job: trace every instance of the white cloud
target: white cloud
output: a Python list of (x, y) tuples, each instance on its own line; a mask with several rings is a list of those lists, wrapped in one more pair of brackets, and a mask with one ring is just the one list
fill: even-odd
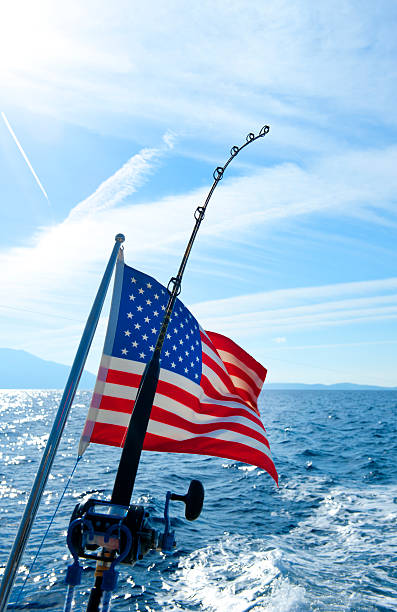
[[(191, 306), (192, 311), (206, 329), (215, 329), (227, 335), (238, 329), (241, 335), (251, 336), (289, 330), (314, 329), (390, 319), (397, 319), (397, 278), (311, 287), (305, 287), (253, 294), (195, 304)], [(274, 338), (275, 342), (284, 342), (284, 337)], [(347, 299), (339, 299), (345, 295)]]
[[(285, 306), (298, 307), (301, 302), (339, 303), (342, 308), (354, 306), (359, 299), (361, 305), (370, 305), (374, 300), (381, 299), (385, 302), (395, 301), (396, 295), (383, 295), (380, 299), (377, 294), (375, 297), (353, 298), (346, 300), (338, 300), (338, 298), (346, 296), (359, 296), (392, 292), (397, 290), (397, 276), (393, 278), (316, 286), (292, 288), (246, 295), (242, 295), (230, 298), (197, 303), (192, 306), (202, 316), (208, 316), (217, 311), (228, 312), (235, 314), (244, 313), (251, 309), (254, 303), (258, 309), (274, 309)], [(323, 302), (325, 297), (328, 302)]]
[[(153, 170), (154, 161), (164, 154), (164, 149), (148, 148), (141, 151), (132, 157), (118, 170), (109, 178), (100, 185), (93, 194), (73, 208), (69, 214), (68, 221), (74, 221), (85, 216), (91, 216), (107, 209), (113, 208), (118, 204), (122, 202), (142, 185)], [(172, 148), (173, 144), (172, 138), (169, 134), (165, 134), (163, 138), (167, 148)]]
[(163, 136), (163, 140), (166, 145), (169, 149), (174, 149), (177, 139), (177, 135), (175, 132), (168, 130)]
[(308, 350), (329, 349), (337, 349), (355, 347), (366, 347), (373, 346), (392, 345), (397, 344), (397, 339), (395, 340), (384, 340), (368, 341), (368, 340), (357, 342), (330, 343), (322, 344), (308, 344), (291, 346), (287, 346), (277, 347), (281, 350), (285, 350), (289, 352), (294, 351), (304, 350), (304, 351)]
[(334, 114), (376, 113), (384, 121), (396, 122), (395, 101), (394, 60), (397, 45), (394, 31), (395, 9), (391, 3), (381, 12), (371, 3), (343, 2), (325, 3), (270, 1), (214, 3), (204, 0), (196, 8), (178, 0), (163, 5), (156, 0), (139, 3), (122, 0), (109, 4), (71, 1), (65, 6), (42, 0), (39, 14), (25, 1), (24, 10), (11, 8), (2, 15), (4, 51), (1, 55), (3, 63), (3, 95), (12, 104), (22, 99), (26, 106), (52, 113), (106, 132), (134, 134), (137, 119), (151, 125), (168, 126), (211, 138), (222, 133), (243, 132), (264, 121), (279, 124), (273, 139), (289, 146), (319, 146), (308, 133), (314, 126), (321, 131), (324, 150), (335, 137), (338, 126), (330, 121), (330, 108)]
[[(0, 255), (1, 280), (0, 289), (0, 303), (36, 306), (40, 302), (54, 303), (60, 296), (69, 295), (72, 286), (79, 297), (90, 287), (95, 286), (112, 247), (114, 236), (121, 231), (127, 235), (126, 249), (129, 261), (139, 267), (152, 257), (159, 262), (164, 261), (164, 252), (175, 258), (175, 248), (182, 249), (186, 244), (193, 225), (192, 214), (198, 204), (204, 201), (208, 189), (201, 189), (177, 196), (164, 198), (147, 204), (131, 203), (128, 198), (152, 172), (157, 159), (169, 149), (169, 140), (167, 135), (168, 144), (158, 148), (143, 150), (132, 158), (110, 178), (103, 182), (91, 196), (76, 206), (62, 223), (39, 232), (28, 246), (9, 249)], [(304, 171), (293, 164), (284, 164), (254, 172), (248, 176), (224, 180), (216, 191), (200, 230), (200, 236), (216, 236), (230, 242), (241, 240), (246, 229), (265, 232), (282, 220), (308, 214), (362, 215), (375, 209), (382, 220), (384, 214), (391, 215), (388, 204), (391, 198), (397, 196), (397, 177), (395, 171), (397, 159), (397, 147), (391, 147), (382, 151), (369, 151), (342, 155), (338, 158), (332, 157)], [(245, 298), (236, 298), (241, 309)]]
[[(46, 308), (55, 309), (62, 315), (62, 307), (63, 296), (68, 296), (69, 302), (65, 304), (65, 311), (76, 306), (90, 281), (98, 265), (103, 267), (110, 253), (115, 235), (131, 224), (131, 216), (135, 218), (139, 228), (143, 206), (119, 211), (116, 207), (141, 186), (153, 170), (156, 161), (170, 149), (168, 143), (162, 147), (142, 150), (99, 186), (93, 194), (73, 208), (68, 216), (62, 223), (40, 230), (32, 239), (30, 245), (12, 248), (0, 254), (1, 272), (0, 303), (10, 306), (37, 308), (39, 304), (46, 303)], [(138, 243), (142, 246), (145, 241), (144, 237), (139, 233)], [(152, 221), (150, 214), (145, 214), (145, 219), (148, 223)], [(94, 284), (98, 283), (100, 274), (96, 276)]]

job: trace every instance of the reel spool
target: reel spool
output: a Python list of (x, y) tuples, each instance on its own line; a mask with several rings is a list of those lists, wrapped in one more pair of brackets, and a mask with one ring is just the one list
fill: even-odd
[(202, 483), (197, 480), (192, 480), (185, 496), (167, 491), (164, 512), (164, 532), (155, 528), (159, 518), (151, 517), (144, 505), (123, 506), (90, 496), (86, 497), (81, 503), (77, 504), (72, 514), (68, 530), (67, 540), (68, 546), (74, 558), (83, 558), (97, 560), (104, 560), (109, 557), (109, 553), (118, 559), (118, 563), (133, 565), (151, 550), (170, 551), (175, 544), (175, 532), (170, 529), (169, 505), (170, 501), (181, 501), (185, 503), (185, 517), (189, 520), (196, 520), (201, 514), (204, 498), (204, 489)]

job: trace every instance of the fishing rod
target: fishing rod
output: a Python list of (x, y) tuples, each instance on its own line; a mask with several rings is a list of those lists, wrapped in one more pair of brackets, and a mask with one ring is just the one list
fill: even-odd
[(200, 481), (192, 479), (187, 494), (181, 495), (167, 491), (164, 512), (164, 529), (162, 533), (153, 527), (147, 509), (141, 505), (130, 505), (141, 454), (159, 378), (161, 352), (177, 297), (180, 293), (183, 276), (189, 256), (209, 202), (226, 169), (239, 152), (252, 142), (266, 135), (270, 130), (266, 124), (257, 135), (250, 133), (241, 147), (233, 146), (230, 151), (230, 156), (224, 166), (218, 166), (213, 173), (214, 180), (203, 205), (196, 208), (194, 215), (195, 223), (176, 276), (171, 278), (167, 287), (169, 296), (164, 316), (151, 359), (147, 364), (141, 378), (127, 432), (110, 501), (87, 497), (75, 507), (69, 524), (67, 543), (74, 560), (68, 569), (66, 579), (68, 590), (64, 611), (69, 612), (72, 608), (74, 588), (80, 583), (82, 569), (78, 558), (96, 559), (95, 583), (91, 590), (86, 612), (109, 611), (111, 594), (117, 587), (118, 572), (115, 568), (121, 563), (133, 565), (151, 550), (170, 551), (175, 544), (175, 535), (170, 525), (169, 508), (170, 501), (177, 500), (185, 503), (185, 515), (188, 520), (195, 520), (201, 514), (204, 498), (204, 488)]
[(153, 355), (143, 374), (135, 403), (117, 473), (112, 495), (112, 502), (128, 505), (131, 498), (145, 435), (158, 380), (160, 365), (160, 356), (175, 302), (181, 291), (181, 285), (183, 276), (192, 247), (210, 200), (216, 187), (222, 178), (225, 170), (238, 153), (251, 142), (269, 133), (269, 126), (264, 126), (256, 137), (252, 132), (247, 135), (245, 144), (240, 147), (235, 146), (231, 149), (229, 158), (223, 167), (218, 166), (213, 173), (214, 181), (203, 206), (197, 208), (194, 214), (195, 218), (195, 224), (184, 254), (176, 277), (171, 278), (168, 285), (169, 298)]

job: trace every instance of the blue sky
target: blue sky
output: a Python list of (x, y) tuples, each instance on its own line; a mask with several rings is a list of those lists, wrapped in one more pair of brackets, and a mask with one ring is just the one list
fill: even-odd
[[(182, 1), (52, 2), (12, 2), (3, 7), (0, 28), (0, 185), (2, 220), (0, 231), (0, 274), (1, 346), (28, 350), (40, 357), (70, 364), (116, 234), (126, 234), (125, 261), (166, 283), (175, 274), (193, 224), (193, 211), (205, 199), (215, 167), (225, 163), (231, 146), (243, 144), (246, 134), (269, 124), (270, 134), (249, 146), (235, 159), (213, 197), (188, 265), (181, 297), (205, 328), (230, 335), (268, 368), (268, 381), (335, 383), (344, 381), (397, 386), (397, 275), (396, 240), (397, 160), (396, 3), (390, 0), (350, 2), (218, 1), (189, 5)], [(97, 370), (106, 326), (107, 303), (87, 365), (92, 372)], [(17, 138), (32, 168), (18, 149), (10, 128)]]

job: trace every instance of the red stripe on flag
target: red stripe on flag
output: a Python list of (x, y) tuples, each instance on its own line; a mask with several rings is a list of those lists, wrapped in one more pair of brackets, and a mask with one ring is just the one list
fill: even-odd
[[(147, 433), (145, 437), (143, 448), (145, 450), (161, 452), (169, 452), (208, 455), (235, 460), (254, 465), (266, 470), (274, 479), (278, 484), (278, 476), (274, 465), (271, 459), (264, 453), (243, 444), (214, 439), (209, 437), (189, 438), (188, 440), (180, 441)], [(99, 444), (111, 445), (121, 447), (125, 436), (125, 427), (99, 423), (95, 423), (94, 429), (91, 437), (91, 441)]]
[(132, 414), (134, 404), (134, 400), (108, 396), (107, 395), (103, 395), (100, 403), (99, 408), (111, 411), (124, 413), (128, 414)]
[[(185, 399), (192, 398), (192, 401), (184, 402), (180, 401), (181, 390), (170, 384), (160, 380), (157, 396), (162, 391), (161, 395), (168, 398), (173, 399), (182, 405), (186, 406), (198, 414), (212, 416), (216, 418), (241, 416), (251, 421), (259, 426), (265, 433), (265, 429), (260, 419), (251, 414), (245, 407), (237, 408), (217, 404), (210, 401), (213, 398), (206, 398), (206, 401), (199, 402), (197, 398), (186, 392), (185, 393)], [(131, 414), (133, 410), (134, 400), (103, 395), (100, 403), (99, 408), (110, 411)], [(163, 384), (166, 388), (168, 393), (164, 393), (164, 387), (162, 390)]]
[[(213, 392), (210, 397), (203, 399), (201, 396), (200, 400), (194, 395), (166, 381), (159, 380), (156, 396), (158, 394), (174, 400), (200, 414), (208, 414), (216, 417), (227, 416), (243, 416), (253, 421), (265, 430), (261, 421), (248, 411), (245, 405), (240, 408), (236, 408), (225, 406), (220, 406), (211, 402)], [(207, 389), (211, 392), (214, 391), (212, 386), (208, 383)], [(219, 399), (224, 401), (225, 397), (219, 394)], [(236, 399), (241, 403), (240, 399)]]
[[(249, 375), (237, 365), (227, 361), (223, 361), (230, 375), (237, 377), (246, 383), (252, 395), (252, 400), (256, 402), (259, 395), (261, 389), (257, 387), (257, 386)], [(234, 382), (235, 387), (237, 382)]]
[(218, 363), (217, 363), (210, 357), (203, 352), (202, 358), (202, 362), (211, 370), (216, 374), (225, 386), (227, 390), (231, 393), (236, 393), (236, 390), (231, 380), (226, 371), (224, 371)]
[(115, 425), (96, 422), (94, 426), (90, 441), (99, 444), (109, 445), (118, 447), (122, 446), (126, 431), (126, 427)]
[(241, 361), (245, 363), (248, 367), (254, 371), (263, 382), (266, 378), (267, 370), (257, 361), (232, 340), (224, 335), (214, 332), (206, 331), (206, 333), (216, 349), (225, 351), (235, 355)]
[(221, 457), (239, 461), (257, 466), (267, 471), (274, 479), (278, 484), (278, 476), (273, 462), (266, 454), (243, 444), (235, 442), (220, 441), (209, 437), (191, 438), (183, 441), (179, 441), (147, 433), (145, 439), (143, 449), (162, 452), (191, 453)]
[(184, 389), (180, 388), (173, 384), (166, 381), (160, 379), (158, 383), (157, 390), (156, 394), (160, 394), (176, 401), (195, 410), (199, 407), (199, 401), (197, 397)]
[(201, 331), (200, 330), (201, 341), (205, 344), (212, 350), (214, 350), (214, 346), (212, 342), (210, 340), (208, 336), (209, 332), (205, 331), (204, 333)]
[(230, 430), (255, 439), (264, 444), (270, 449), (269, 444), (265, 436), (243, 424), (235, 422), (217, 420), (211, 423), (194, 423), (168, 411), (154, 405), (150, 417), (152, 421), (155, 421), (179, 428), (196, 435), (200, 435), (204, 433), (208, 433), (219, 430)]
[(256, 408), (257, 407), (247, 406), (245, 401), (242, 400), (241, 396), (234, 394), (230, 396), (226, 396), (215, 389), (212, 384), (207, 377), (203, 374), (200, 387), (201, 386), (203, 389), (208, 398), (221, 401), (227, 401), (234, 402), (240, 404), (247, 413), (247, 417), (256, 422), (260, 421), (254, 415), (248, 408), (251, 408), (259, 417), (259, 414)]
[(133, 373), (120, 371), (112, 369), (109, 369), (106, 378), (106, 382), (110, 383), (123, 385), (125, 386), (138, 388), (141, 380), (141, 375)]
[(220, 405), (215, 402), (211, 403), (210, 398), (206, 398), (205, 401), (201, 401), (199, 407), (194, 410), (201, 414), (205, 414), (216, 417), (232, 417), (241, 416), (252, 421), (260, 427), (265, 431), (265, 429), (261, 421), (244, 408), (237, 408), (226, 406)]

